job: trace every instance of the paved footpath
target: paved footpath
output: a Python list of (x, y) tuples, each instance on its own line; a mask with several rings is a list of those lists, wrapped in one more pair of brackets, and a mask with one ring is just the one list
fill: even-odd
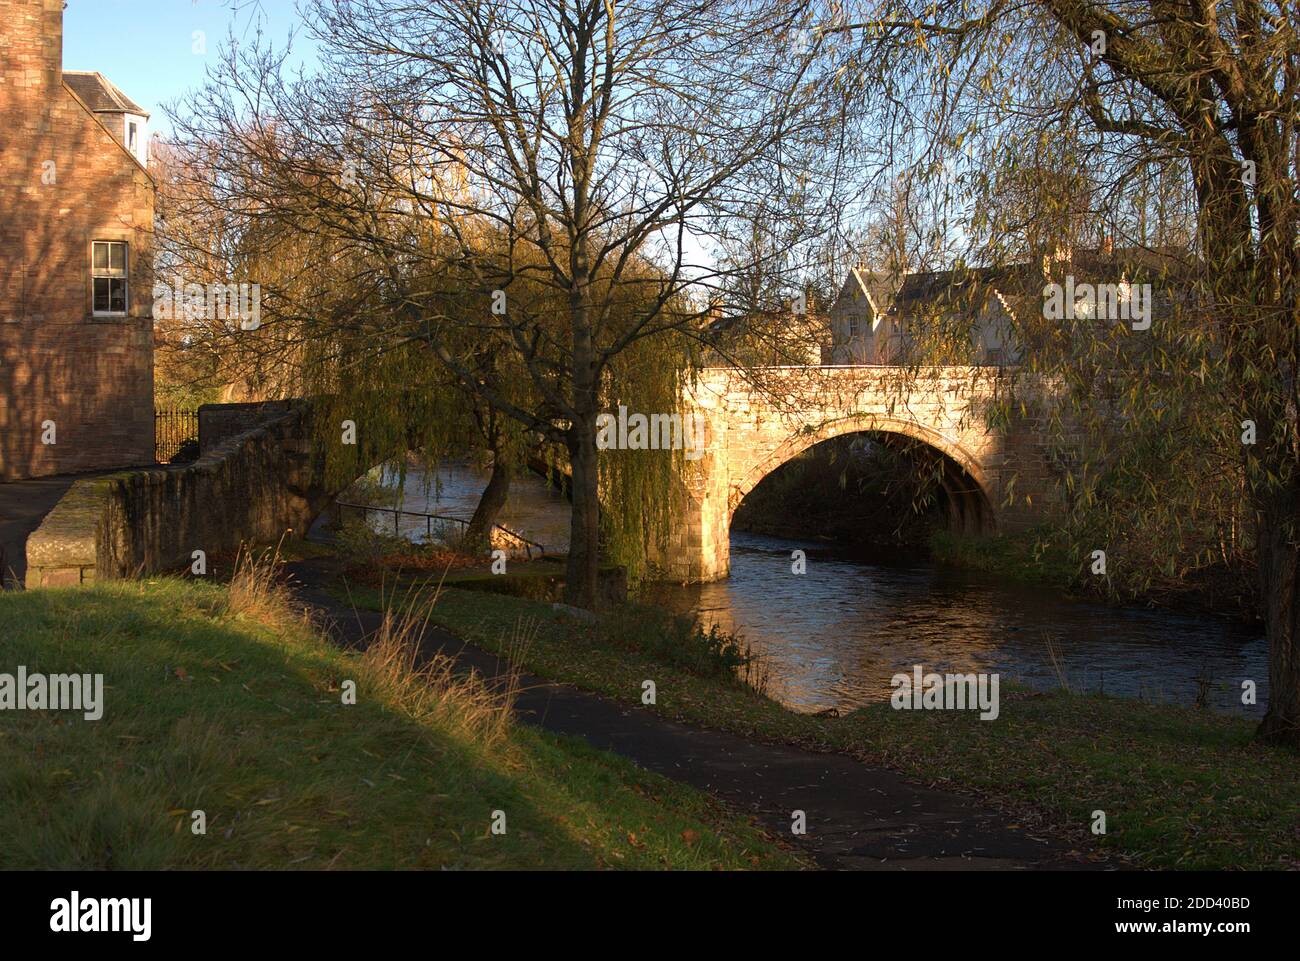
[(0, 584), (7, 588), (22, 587), (26, 572), (26, 540), (76, 480), (87, 475), (58, 475), (15, 482), (0, 483)]
[[(792, 838), (824, 868), (862, 870), (1011, 870), (1099, 868), (1056, 843), (1037, 839), (1006, 825), (1006, 817), (972, 799), (919, 785), (894, 772), (841, 756), (769, 744), (671, 722), (641, 708), (526, 674), (516, 711), (522, 721), (555, 733), (583, 737), (590, 745), (617, 753), (640, 766), (709, 793), (738, 811), (754, 814), (773, 834)], [(330, 574), (320, 561), (303, 561), (287, 565), (301, 600), (325, 613), (338, 643), (361, 647), (380, 622), (376, 611), (351, 611), (322, 589)], [(474, 669), (487, 678), (499, 675), (501, 659), (433, 626), (426, 636), (426, 655), (438, 651), (456, 658), (458, 669)], [(808, 834), (797, 838), (790, 836), (792, 810), (806, 811)]]

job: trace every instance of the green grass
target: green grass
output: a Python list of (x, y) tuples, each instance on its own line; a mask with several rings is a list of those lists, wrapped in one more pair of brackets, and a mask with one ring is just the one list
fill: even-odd
[[(337, 650), (298, 618), (247, 615), (220, 586), (162, 577), (149, 582), (0, 594), (0, 671), (103, 673), (105, 714), (95, 723), (74, 712), (0, 711), (0, 868), (123, 869), (202, 868), (793, 868), (806, 863), (706, 796), (571, 739), (556, 738), (523, 726), (483, 724), (456, 685), (421, 700), (362, 656)], [(206, 812), (207, 833), (199, 837), (189, 830), (194, 809)], [(506, 812), (506, 835), (489, 833), (494, 810)], [(357, 682), (357, 704), (342, 704), (341, 684)]]
[[(1007, 810), (1009, 822), (1055, 833), (1083, 851), (1121, 855), (1143, 865), (1197, 869), (1300, 867), (1300, 756), (1253, 742), (1254, 722), (1191, 709), (1102, 696), (1020, 692), (1003, 685), (1000, 719), (984, 723), (968, 712), (891, 710), (885, 703), (835, 718), (795, 714), (717, 671), (694, 668), (689, 657), (673, 656), (624, 625), (640, 616), (655, 624), (660, 615), (634, 609), (588, 627), (536, 602), (452, 590), (440, 597), (433, 619), (468, 640), (495, 651), (520, 617), (534, 620), (539, 629), (523, 661), (532, 671), (639, 705), (642, 680), (656, 681), (658, 712), (673, 718), (765, 740), (842, 753), (899, 770), (927, 783), (982, 796)], [(1106, 811), (1107, 835), (1098, 838), (1089, 831), (1094, 810)], [(353, 588), (354, 601), (372, 606), (375, 594)]]
[(1072, 561), (1062, 543), (1045, 531), (1030, 531), (992, 536), (970, 537), (958, 535), (945, 530), (937, 530), (930, 535), (929, 544), (931, 556), (936, 563), (995, 575), (1005, 580), (1044, 585), (1067, 589), (1075, 585), (1080, 572), (1080, 565)]

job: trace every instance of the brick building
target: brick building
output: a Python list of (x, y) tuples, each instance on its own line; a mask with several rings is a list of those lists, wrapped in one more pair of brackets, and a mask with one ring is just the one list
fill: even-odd
[(62, 68), (63, 0), (0, 0), (0, 480), (153, 463), (152, 246), (155, 188), (146, 168), (145, 113), (100, 74), (65, 72)]

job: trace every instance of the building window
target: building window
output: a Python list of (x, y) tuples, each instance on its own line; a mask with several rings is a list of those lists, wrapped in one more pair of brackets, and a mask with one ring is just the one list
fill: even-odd
[(129, 151), (134, 154), (137, 153), (137, 138), (138, 124), (134, 122), (129, 122), (127, 128), (127, 146)]
[(851, 314), (848, 318), (848, 336), (850, 339), (858, 336), (862, 328), (861, 320), (857, 315)]
[(93, 314), (98, 315), (126, 315), (128, 302), (127, 257), (127, 242), (93, 241), (92, 249)]

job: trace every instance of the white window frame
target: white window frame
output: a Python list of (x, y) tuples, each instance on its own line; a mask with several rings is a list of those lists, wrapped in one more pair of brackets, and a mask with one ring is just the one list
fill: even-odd
[[(130, 306), (129, 261), (130, 254), (128, 241), (115, 240), (94, 240), (91, 244), (91, 299), (92, 315), (96, 317), (128, 317)], [(122, 280), (124, 309), (120, 311), (97, 309), (96, 282), (102, 279), (109, 280), (109, 300), (111, 304), (111, 280)], [(122, 247), (122, 266), (120, 270), (112, 267), (112, 249), (114, 245)], [(95, 252), (102, 244), (106, 249), (105, 263), (109, 266), (102, 268), (95, 267)]]

